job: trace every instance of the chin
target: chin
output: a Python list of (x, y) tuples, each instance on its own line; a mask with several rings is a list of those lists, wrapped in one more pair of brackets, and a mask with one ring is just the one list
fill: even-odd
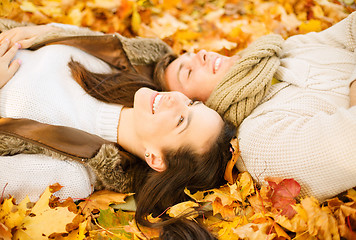
[(133, 105), (134, 109), (145, 112), (152, 112), (151, 96), (155, 91), (152, 90), (148, 88), (140, 88), (135, 94), (134, 98), (134, 102)]

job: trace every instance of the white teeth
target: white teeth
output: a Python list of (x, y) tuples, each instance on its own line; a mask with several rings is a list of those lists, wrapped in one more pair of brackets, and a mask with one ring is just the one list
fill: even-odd
[(158, 104), (160, 101), (162, 97), (163, 96), (158, 94), (155, 98), (154, 100), (153, 107), (153, 113), (155, 113), (156, 107), (157, 105), (158, 107)]
[(217, 61), (216, 59), (214, 67), (214, 71), (215, 73), (218, 69), (221, 61), (221, 58), (217, 58)]

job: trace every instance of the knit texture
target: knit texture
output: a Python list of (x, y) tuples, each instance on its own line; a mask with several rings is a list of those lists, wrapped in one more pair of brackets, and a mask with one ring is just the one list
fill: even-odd
[[(27, 118), (49, 124), (73, 127), (102, 137), (109, 141), (116, 142), (118, 121), (122, 105), (103, 103), (91, 97), (73, 80), (67, 65), (71, 57), (80, 62), (90, 70), (96, 72), (110, 71), (110, 67), (100, 60), (78, 49), (69, 46), (59, 45), (50, 45), (35, 51), (19, 50), (16, 57), (22, 59), (22, 65), (14, 76), (0, 91), (0, 117)], [(13, 147), (8, 146), (3, 149), (7, 151), (6, 155), (14, 155), (0, 157), (1, 170), (0, 175), (0, 187), (9, 183), (5, 193), (17, 195), (18, 199), (29, 193), (35, 200), (35, 196), (39, 196), (48, 185), (58, 182), (65, 187), (57, 195), (63, 197), (87, 197), (93, 190), (94, 185), (98, 187), (98, 181), (102, 182), (102, 187), (107, 188), (110, 184), (103, 182), (97, 171), (69, 159), (64, 159), (56, 155), (51, 155), (41, 151), (37, 154), (28, 154), (34, 153), (32, 147), (20, 144)], [(120, 156), (112, 159), (106, 158), (113, 168), (113, 171), (119, 170), (120, 166), (117, 160)], [(98, 158), (98, 162), (90, 162), (94, 165), (99, 164), (106, 171), (111, 167), (104, 167), (105, 163)], [(0, 145), (9, 144), (8, 140), (0, 140)], [(113, 189), (119, 184), (122, 180), (113, 183)], [(112, 156), (113, 149), (104, 154)], [(96, 181), (94, 175), (98, 176)]]
[(71, 58), (80, 62), (90, 70), (97, 72), (105, 72), (110, 71), (110, 67), (100, 60), (78, 49), (69, 46), (61, 45), (51, 45), (42, 48), (36, 51), (23, 50), (19, 50), (16, 58), (22, 59), (22, 65), (14, 76), (0, 91), (0, 116), (14, 118), (26, 118), (49, 124), (73, 127), (99, 136), (112, 142), (117, 142), (117, 128), (119, 116), (122, 106), (115, 104), (108, 104), (95, 99), (85, 92), (77, 82), (72, 79), (70, 71), (67, 65)]
[[(132, 191), (132, 177), (121, 168), (121, 158), (117, 147), (112, 144), (104, 144), (96, 155), (92, 158), (87, 160), (85, 164), (81, 164), (68, 157), (43, 147), (12, 136), (0, 135), (0, 153), (2, 166), (7, 166), (1, 168), (0, 185), (9, 184), (5, 192), (15, 196), (17, 200), (23, 199), (26, 194), (30, 194), (31, 200), (36, 200), (48, 185), (58, 182), (65, 187), (56, 194), (61, 198), (74, 197), (87, 197), (94, 189), (97, 190), (105, 189), (120, 192), (128, 192)], [(26, 185), (30, 187), (31, 192), (25, 191), (19, 191), (19, 189), (23, 190)], [(14, 168), (14, 163), (23, 162), (19, 165)], [(73, 184), (84, 187), (81, 190)], [(18, 176), (14, 179), (13, 175)], [(63, 174), (63, 177), (58, 176)], [(33, 177), (35, 173), (36, 178)], [(31, 186), (32, 182), (34, 186)]]
[(268, 35), (258, 39), (240, 53), (241, 57), (234, 65), (230, 71), (225, 75), (223, 79), (213, 91), (206, 103), (207, 106), (215, 110), (226, 119), (232, 122), (238, 127), (244, 118), (248, 116), (251, 112), (260, 102), (270, 87), (273, 76), (277, 69), (280, 63), (279, 59), (276, 55), (280, 53), (283, 40), (282, 36), (276, 35)]
[(242, 159), (237, 165), (240, 171), (247, 170), (260, 183), (264, 182), (265, 177), (293, 178), (301, 184), (301, 196), (313, 196), (322, 201), (333, 196), (356, 186), (356, 106), (349, 108), (349, 83), (356, 78), (356, 13), (352, 13), (347, 19), (320, 33), (312, 33), (290, 37), (284, 43), (279, 55), (281, 64), (276, 71), (275, 77), (283, 82), (272, 85), (264, 99), (241, 124), (238, 130), (238, 135)]

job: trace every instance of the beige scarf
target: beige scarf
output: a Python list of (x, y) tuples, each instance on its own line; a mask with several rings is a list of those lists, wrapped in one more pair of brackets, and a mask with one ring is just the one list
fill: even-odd
[(272, 79), (280, 63), (278, 55), (280, 54), (284, 39), (278, 35), (272, 34), (270, 35), (264, 36), (256, 40), (245, 49), (239, 53), (241, 57), (234, 65), (230, 71), (225, 75), (223, 79), (214, 90), (205, 104), (215, 110), (226, 119), (238, 126), (240, 125), (244, 118), (246, 118), (259, 103), (263, 98), (270, 87)]

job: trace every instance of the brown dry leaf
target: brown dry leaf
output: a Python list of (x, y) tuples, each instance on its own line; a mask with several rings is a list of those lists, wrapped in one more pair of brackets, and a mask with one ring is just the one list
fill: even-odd
[[(193, 213), (197, 211), (193, 208), (196, 208), (200, 206), (198, 203), (191, 201), (185, 201), (187, 202), (182, 202), (175, 205), (168, 209), (167, 212), (171, 217), (176, 217), (182, 214), (191, 213)], [(188, 216), (188, 219), (192, 219), (191, 220), (197, 217), (199, 215), (196, 213)]]
[(110, 204), (116, 204), (125, 203), (125, 199), (128, 195), (129, 196), (134, 194), (124, 194), (106, 190), (101, 190), (103, 191), (98, 191), (93, 193), (89, 198), (78, 204), (81, 208), (83, 213), (87, 216), (94, 210), (98, 210), (101, 209), (103, 210), (108, 209)]
[(301, 199), (301, 205), (305, 210), (307, 215), (308, 221), (307, 220), (308, 226), (308, 230), (309, 234), (316, 237), (320, 239), (334, 239), (336, 240), (340, 238), (338, 231), (338, 225), (336, 220), (331, 213), (331, 210), (327, 207), (320, 207), (318, 201), (312, 197)]
[[(159, 38), (163, 39), (169, 36), (171, 36), (179, 30), (187, 30), (188, 26), (184, 23), (168, 13), (164, 13), (162, 17), (152, 17), (152, 19), (151, 26), (148, 28), (151, 33), (151, 37), (153, 35)], [(140, 35), (144, 34), (140, 31)]]
[(277, 234), (273, 233), (269, 233), (269, 231), (271, 227), (271, 223), (267, 222), (265, 223), (258, 224), (250, 223), (246, 224), (233, 230), (233, 232), (243, 239), (258, 239), (271, 240), (275, 238)]

